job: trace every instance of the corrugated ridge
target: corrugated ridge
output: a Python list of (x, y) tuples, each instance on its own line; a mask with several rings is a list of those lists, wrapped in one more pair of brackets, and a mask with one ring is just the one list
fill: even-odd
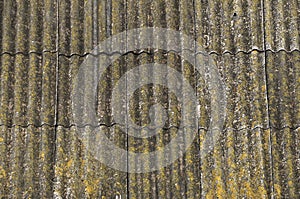
[[(179, 180), (182, 181), (180, 186), (184, 187), (181, 194), (182, 198), (200, 198), (202, 194), (200, 189), (201, 177), (201, 173), (197, 170), (201, 166), (200, 159), (200, 145), (197, 132), (196, 133), (196, 139), (192, 142), (190, 147), (179, 161), (182, 165), (179, 164), (180, 175)], [(195, 32), (196, 32), (195, 27), (196, 22), (195, 15), (195, 2), (192, 0), (187, 1), (180, 1), (180, 26), (179, 30), (190, 37), (194, 38), (196, 37)], [(182, 78), (185, 78), (189, 80), (189, 83), (193, 90), (196, 97), (197, 95), (197, 71), (196, 67), (193, 63), (189, 63), (181, 58), (181, 68)], [(181, 113), (187, 113), (190, 117), (195, 118), (196, 116), (193, 110), (193, 105), (188, 96), (183, 96), (183, 103), (189, 104), (181, 107)], [(184, 128), (183, 141), (181, 148), (186, 146), (191, 138), (192, 140), (193, 131), (197, 128), (196, 126), (193, 128)], [(193, 121), (188, 121), (188, 125), (193, 125)], [(183, 91), (183, 93), (187, 94), (187, 91)], [(190, 49), (195, 51), (198, 49)]]
[(1, 12), (0, 17), (0, 52), (2, 52), (2, 35), (3, 33), (2, 34), (3, 30), (3, 22), (4, 24), (3, 20), (3, 16), (4, 10), (3, 12), (4, 5), (4, 1), (2, 1), (4, 0), (0, 1), (0, 14)]

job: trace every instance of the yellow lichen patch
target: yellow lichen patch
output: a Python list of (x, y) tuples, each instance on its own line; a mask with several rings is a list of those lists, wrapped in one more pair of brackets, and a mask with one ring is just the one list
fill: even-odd
[(0, 142), (4, 142), (4, 140), (1, 136), (0, 138)]
[(2, 168), (4, 167), (0, 166), (0, 179), (7, 177), (6, 176), (6, 171)]
[(88, 194), (92, 194), (93, 192), (93, 187), (91, 185), (87, 185), (86, 188), (86, 190)]
[(226, 192), (224, 188), (218, 184), (217, 187), (217, 197), (220, 198), (225, 198), (226, 196)]
[(282, 196), (281, 195), (281, 186), (277, 184), (274, 184), (275, 195), (278, 197)]
[(206, 198), (209, 199), (214, 199), (215, 197), (214, 198), (215, 190), (212, 189), (207, 193)]
[(264, 186), (260, 186), (259, 185), (258, 190), (256, 194), (256, 198), (266, 198), (267, 194), (267, 192)]
[(84, 180), (85, 188), (86, 191), (88, 195), (92, 197), (93, 195), (97, 194), (98, 186), (98, 185), (100, 181), (100, 179), (93, 179), (89, 180)]
[(246, 182), (244, 186), (245, 187), (245, 191), (246, 191), (245, 195), (250, 198), (256, 198), (252, 188), (249, 182)]
[(68, 161), (67, 164), (67, 168), (70, 168), (72, 166), (73, 160), (72, 159)]

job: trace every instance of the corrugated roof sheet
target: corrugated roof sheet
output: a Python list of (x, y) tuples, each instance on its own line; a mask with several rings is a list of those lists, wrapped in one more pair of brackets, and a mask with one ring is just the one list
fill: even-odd
[[(300, 115), (299, 74), (300, 70), (299, 47), (299, 4), (298, 0), (270, 1), (253, 0), (243, 1), (230, 0), (224, 1), (200, 1), (158, 0), (154, 1), (114, 0), (110, 1), (48, 0), (1, 0), (0, 5), (0, 95), (0, 196), (4, 198), (14, 197), (21, 198), (121, 198), (188, 198), (300, 198), (300, 142), (299, 121)], [(89, 124), (76, 126), (72, 116), (72, 86), (81, 63), (89, 56), (92, 49), (107, 38), (126, 30), (150, 26), (168, 28), (181, 31), (195, 38), (204, 51), (211, 55), (227, 88), (226, 120), (219, 141), (205, 158), (201, 156), (209, 126), (211, 106), (207, 86), (191, 64), (184, 62), (177, 52), (158, 50), (141, 49), (129, 52), (113, 63), (100, 82), (97, 111), (99, 117), (98, 124), (108, 137), (123, 149), (138, 152), (149, 152), (162, 147), (172, 139), (179, 128), (181, 108), (177, 104), (176, 97), (160, 86), (144, 87), (136, 91), (128, 106), (133, 107), (129, 114), (135, 122), (141, 125), (149, 123), (148, 113), (154, 102), (159, 102), (173, 114), (169, 114), (165, 127), (157, 136), (146, 139), (138, 139), (122, 132), (120, 126), (114, 122), (110, 105), (113, 87), (125, 72), (138, 65), (153, 62), (167, 64), (183, 73), (197, 92), (198, 99), (201, 105), (197, 136), (189, 150), (173, 164), (158, 171), (137, 174), (118, 171), (98, 162), (84, 145), (77, 132), (81, 130), (87, 133), (92, 131), (94, 127)], [(134, 78), (139, 79), (153, 76), (153, 71), (140, 71)], [(126, 42), (139, 42), (134, 38), (129, 37), (121, 41), (126, 50)], [(93, 56), (101, 58), (109, 56), (103, 52)], [(137, 162), (136, 168), (152, 166)], [(185, 137), (181, 137), (180, 147), (185, 145)], [(173, 81), (168, 76), (165, 81)], [(198, 56), (203, 56), (199, 50)], [(83, 96), (84, 101), (89, 96)]]
[(295, 0), (288, 1), (288, 0), (279, 1), (277, 0), (272, 1), (265, 1), (265, 21), (266, 43), (266, 49), (274, 51), (282, 50), (289, 51), (299, 50), (300, 41), (299, 38), (299, 33), (300, 29), (299, 24), (300, 24), (299, 17), (299, 11), (300, 13), (299, 5), (299, 1)]

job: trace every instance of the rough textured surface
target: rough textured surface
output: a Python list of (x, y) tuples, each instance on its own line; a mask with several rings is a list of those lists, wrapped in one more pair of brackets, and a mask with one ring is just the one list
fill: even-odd
[[(100, 1), (84, 0), (0, 0), (0, 198), (199, 198), (300, 198), (300, 75), (299, 0), (212, 0), (106, 0)], [(148, 114), (153, 104), (159, 103), (168, 110), (166, 123), (156, 136), (142, 139), (127, 135), (121, 125), (115, 123), (111, 108), (118, 109), (122, 104), (110, 107), (114, 86), (126, 72), (139, 65), (153, 62), (165, 64), (183, 74), (196, 92), (200, 104), (197, 136), (188, 151), (171, 165), (165, 167), (158, 171), (137, 174), (118, 171), (100, 163), (89, 149), (94, 143), (92, 139), (83, 140), (80, 133), (87, 135), (98, 126), (111, 141), (121, 148), (135, 152), (149, 152), (163, 148), (178, 132), (182, 111), (188, 111), (188, 107), (180, 107), (175, 95), (162, 86), (154, 85), (144, 86), (135, 91), (128, 104), (129, 112), (124, 112), (137, 124), (144, 126), (150, 122)], [(111, 64), (99, 81), (96, 109), (98, 119), (96, 126), (86, 123), (78, 126), (74, 120), (72, 106), (72, 87), (81, 64), (89, 55), (102, 59), (111, 56), (102, 52), (91, 55), (91, 50), (102, 41), (125, 30), (129, 30), (140, 27), (158, 27), (179, 30), (195, 39), (203, 49), (196, 49), (198, 58), (205, 52), (209, 54), (217, 68), (226, 87), (227, 102), (225, 123), (215, 146), (204, 156), (206, 137), (210, 125), (213, 94), (209, 92), (204, 76), (198, 73), (193, 65), (185, 61), (176, 52), (159, 49), (138, 49), (125, 54)], [(140, 69), (130, 81), (139, 81), (154, 77), (154, 72)], [(126, 50), (129, 42), (139, 43), (139, 39), (129, 37), (119, 42), (121, 47)], [(186, 145), (185, 141), (189, 135), (188, 128), (182, 127), (186, 134), (180, 138), (179, 148)], [(136, 162), (134, 168), (151, 167), (147, 162)], [(159, 161), (167, 161), (175, 152), (175, 148), (162, 159), (155, 157)], [(175, 81), (171, 75), (162, 80), (169, 84)], [(81, 96), (84, 104), (89, 102), (89, 95), (85, 94)], [(158, 122), (163, 119), (156, 114), (155, 118)], [(170, 39), (180, 45), (175, 38)], [(127, 90), (134, 85), (126, 85)]]
[(266, 49), (274, 51), (284, 50), (285, 51), (289, 51), (300, 50), (300, 32), (299, 11), (300, 13), (299, 5), (299, 1), (295, 0), (275, 0), (269, 1), (265, 0), (265, 21), (266, 43)]

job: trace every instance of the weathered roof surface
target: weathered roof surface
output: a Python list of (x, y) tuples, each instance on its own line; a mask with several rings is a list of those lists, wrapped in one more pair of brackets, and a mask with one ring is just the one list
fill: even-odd
[[(114, 0), (99, 1), (59, 0), (0, 0), (0, 180), (0, 196), (4, 198), (14, 197), (23, 198), (187, 198), (300, 198), (300, 100), (299, 87), (300, 77), (299, 2), (295, 0), (273, 1), (252, 0), (244, 1), (229, 0), (201, 1), (158, 0), (154, 1)], [(111, 100), (114, 87), (126, 71), (140, 65), (154, 62), (167, 65), (184, 75), (195, 90), (200, 104), (197, 136), (189, 150), (172, 164), (157, 171), (145, 173), (128, 173), (119, 171), (99, 162), (89, 150), (87, 143), (94, 144), (93, 140), (84, 140), (78, 132), (88, 134), (98, 127), (119, 147), (134, 152), (149, 152), (163, 148), (176, 135), (180, 127), (180, 115), (183, 110), (175, 96), (162, 86), (145, 86), (135, 91), (130, 103), (125, 105), (130, 108), (128, 114), (136, 124), (143, 126), (151, 122), (148, 114), (152, 105), (158, 102), (169, 111), (166, 123), (156, 136), (145, 139), (139, 139), (127, 134), (119, 123), (115, 123), (112, 109), (119, 109), (122, 104), (111, 107)], [(211, 118), (211, 94), (203, 78), (190, 63), (185, 62), (175, 51), (139, 49), (127, 53), (114, 62), (105, 72), (98, 85), (97, 112), (98, 122), (96, 126), (84, 122), (77, 125), (73, 118), (72, 101), (72, 89), (80, 66), (88, 56), (98, 57), (100, 61), (111, 56), (103, 52), (94, 54), (90, 51), (102, 41), (121, 32), (141, 27), (159, 27), (179, 30), (195, 39), (203, 49), (196, 49), (198, 58), (206, 52), (214, 62), (226, 87), (227, 102), (225, 123), (218, 140), (211, 151), (205, 156), (200, 155), (204, 151)], [(141, 81), (147, 78), (158, 78), (153, 75), (155, 71), (139, 70), (131, 81)], [(119, 43), (125, 50), (129, 42), (140, 42), (135, 38), (128, 37)], [(135, 168), (150, 167), (146, 161), (135, 163)], [(184, 147), (187, 137), (182, 136), (178, 147)], [(88, 102), (90, 96), (83, 91), (82, 102)], [(160, 81), (173, 82), (172, 75)], [(189, 135), (188, 128), (183, 127), (184, 132)], [(166, 155), (164, 160), (157, 161), (166, 161), (171, 158)], [(164, 120), (156, 115), (156, 121)], [(135, 87), (129, 84), (125, 88)]]
[(299, 14), (300, 10), (299, 5), (299, 1), (295, 0), (290, 1), (286, 0), (281, 1), (279, 0), (273, 1), (265, 1), (265, 22), (266, 44), (266, 49), (274, 51), (282, 50), (287, 51), (291, 51), (298, 50), (299, 52), (300, 39)]

